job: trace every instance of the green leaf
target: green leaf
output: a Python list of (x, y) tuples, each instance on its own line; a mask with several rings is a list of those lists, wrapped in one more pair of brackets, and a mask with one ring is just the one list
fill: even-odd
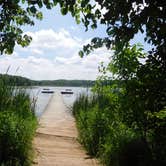
[(154, 117), (155, 116), (160, 119), (166, 119), (166, 109), (164, 109), (162, 110), (158, 111), (160, 112), (154, 113)]
[(69, 10), (65, 7), (62, 7), (61, 10), (62, 15), (66, 15), (68, 11)]
[(40, 9), (41, 8), (43, 7), (43, 4), (41, 0), (37, 2), (37, 3)]
[(78, 13), (75, 17), (77, 25), (78, 23), (79, 25), (81, 21), (80, 20), (80, 15)]
[(36, 7), (34, 6), (30, 7), (30, 9), (31, 13), (35, 14), (37, 11)]
[(87, 4), (85, 0), (82, 0), (81, 5), (82, 8), (84, 8)]
[(47, 3), (45, 4), (47, 9), (50, 9), (54, 6), (53, 3)]
[(84, 55), (83, 51), (79, 51), (79, 55), (82, 59)]
[(55, 6), (56, 6), (58, 2), (57, 0), (53, 0), (54, 7)]
[(42, 12), (38, 12), (36, 15), (36, 17), (37, 19), (42, 20), (43, 19), (43, 15)]
[(92, 29), (96, 29), (97, 28), (97, 24), (92, 24), (91, 27)]

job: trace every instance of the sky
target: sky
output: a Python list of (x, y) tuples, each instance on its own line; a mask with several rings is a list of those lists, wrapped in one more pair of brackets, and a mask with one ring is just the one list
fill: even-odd
[[(31, 36), (33, 40), (29, 46), (23, 49), (21, 46), (16, 46), (14, 51), (12, 55), (4, 55), (0, 56), (0, 73), (6, 73), (7, 69), (10, 67), (8, 74), (17, 75), (29, 78), (35, 80), (46, 80), (69, 79), (76, 79), (95, 80), (98, 75), (98, 67), (101, 62), (104, 62), (104, 64), (108, 64), (113, 53), (112, 51), (105, 48), (101, 48), (96, 50), (89, 55), (82, 58), (79, 57), (78, 53), (82, 46), (88, 43), (94, 37), (101, 37), (106, 36), (105, 30), (105, 26), (100, 26), (95, 30), (90, 29), (85, 33), (85, 27), (81, 24), (77, 25), (74, 19), (70, 15), (62, 16), (58, 8), (53, 8), (52, 10), (48, 10), (43, 8), (42, 12), (44, 16), (43, 21), (35, 20), (35, 26), (27, 26), (23, 28), (25, 33)], [(144, 44), (145, 50), (149, 50), (149, 46), (143, 42), (143, 36), (138, 33), (131, 43), (133, 44), (138, 42)]]

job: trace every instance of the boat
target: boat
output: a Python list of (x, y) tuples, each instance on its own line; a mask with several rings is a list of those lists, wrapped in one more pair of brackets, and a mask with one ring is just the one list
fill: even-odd
[(65, 89), (65, 91), (61, 91), (61, 94), (73, 94), (74, 92), (70, 89)]
[(61, 91), (61, 94), (73, 94), (73, 92), (71, 91)]
[(72, 89), (65, 89), (65, 91), (72, 91)]
[(51, 90), (48, 88), (43, 88), (43, 90)]
[(54, 91), (47, 88), (45, 88), (40, 92), (43, 93), (54, 93)]

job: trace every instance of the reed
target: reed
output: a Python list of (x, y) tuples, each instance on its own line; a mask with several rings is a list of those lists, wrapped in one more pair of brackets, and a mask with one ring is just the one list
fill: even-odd
[(28, 95), (24, 89), (19, 88), (14, 85), (14, 82), (10, 84), (10, 86), (5, 82), (7, 82), (7, 78), (5, 76), (1, 76), (0, 79), (0, 165), (15, 166), (27, 166), (31, 165), (33, 156), (32, 141), (32, 140), (34, 136), (37, 125), (37, 120), (34, 114), (34, 105), (31, 100), (29, 95)]
[(84, 95), (80, 95), (74, 103), (72, 111), (76, 119), (77, 126), (79, 133), (79, 139), (80, 143), (84, 145), (85, 148), (90, 155), (98, 158), (104, 165), (108, 166), (112, 165), (113, 166), (120, 166), (119, 162), (125, 157), (124, 150), (128, 145), (131, 142), (135, 140), (139, 137), (134, 131), (121, 122), (117, 112), (117, 103), (113, 100), (111, 101), (109, 97), (102, 95), (94, 95), (90, 97)]

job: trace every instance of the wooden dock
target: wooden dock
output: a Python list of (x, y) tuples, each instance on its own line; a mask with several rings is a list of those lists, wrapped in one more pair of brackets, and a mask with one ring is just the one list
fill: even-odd
[(39, 122), (40, 124), (36, 134), (36, 136), (34, 140), (34, 145), (36, 153), (36, 158), (34, 162), (34, 165), (43, 166), (96, 166), (98, 165), (96, 160), (91, 158), (87, 155), (85, 151), (79, 143), (78, 144), (77, 137), (78, 135), (74, 119), (67, 109), (63, 102), (63, 99), (60, 93), (56, 92), (53, 96)]

